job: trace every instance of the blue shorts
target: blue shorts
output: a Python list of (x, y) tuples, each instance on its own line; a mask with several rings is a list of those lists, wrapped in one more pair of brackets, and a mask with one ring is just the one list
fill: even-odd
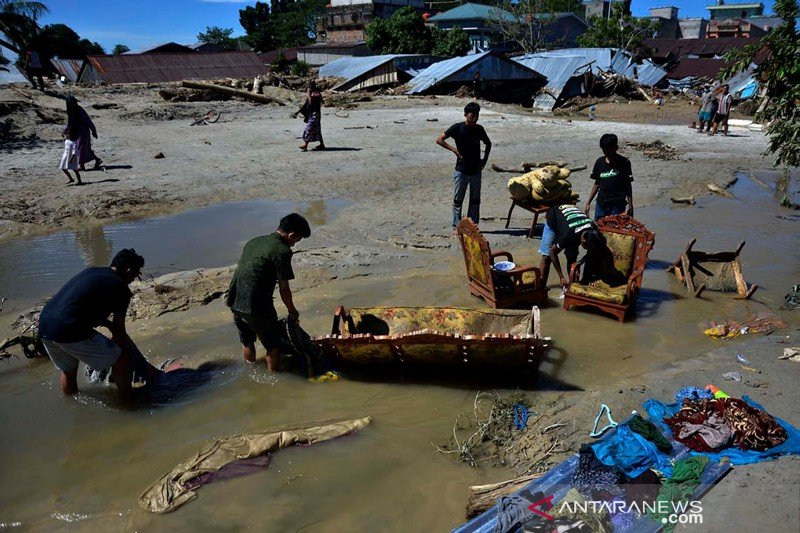
[(713, 117), (713, 113), (711, 112), (704, 112), (702, 111), (698, 113), (698, 120), (704, 122), (709, 122), (711, 121)]
[[(543, 256), (549, 257), (551, 248), (555, 244), (556, 236), (555, 232), (551, 229), (547, 223), (545, 223), (543, 229), (539, 251), (539, 253)], [(578, 255), (578, 245), (574, 245), (566, 248), (565, 251), (565, 255), (568, 261), (574, 261)]]

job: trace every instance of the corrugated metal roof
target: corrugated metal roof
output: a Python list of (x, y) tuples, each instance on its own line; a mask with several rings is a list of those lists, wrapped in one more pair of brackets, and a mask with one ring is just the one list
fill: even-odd
[(416, 94), (421, 93), (440, 83), (455, 81), (471, 82), (476, 71), (485, 81), (504, 80), (518, 80), (544, 78), (540, 74), (495, 52), (483, 52), (483, 53), (453, 58), (436, 63), (427, 68), (409, 82), (409, 89), (406, 94)]
[(333, 61), (321, 67), (318, 74), (322, 77), (327, 77), (342, 78), (350, 80), (366, 73), (398, 57), (405, 57), (407, 56), (396, 54), (389, 54), (385, 55), (381, 55), (358, 57), (344, 57)]
[[(220, 52), (214, 53), (117, 55), (88, 56), (88, 60), (94, 72), (81, 77), (81, 81), (92, 81), (93, 77), (102, 82), (111, 83), (146, 83), (179, 81), (185, 79), (207, 79), (231, 77), (249, 77), (265, 73), (267, 69), (262, 60), (253, 52)], [(87, 65), (85, 71), (90, 70)]]
[(712, 79), (716, 78), (718, 73), (725, 63), (723, 59), (705, 58), (682, 58), (676, 67), (669, 71), (668, 78), (679, 80), (688, 77), (706, 77)]
[(631, 54), (621, 49), (605, 48), (572, 48), (538, 52), (534, 56), (558, 58), (563, 57), (583, 57), (583, 64), (591, 63), (592, 71), (596, 74), (603, 72), (613, 72), (636, 79), (641, 84), (647, 86), (654, 86), (666, 76), (667, 71), (647, 59), (638, 64), (634, 62)]
[(689, 55), (706, 56), (720, 56), (732, 48), (740, 48), (746, 45), (759, 42), (759, 38), (737, 37), (721, 37), (723, 38), (706, 39), (708, 38), (686, 39), (654, 38), (644, 40), (644, 46), (652, 50), (652, 57), (665, 57), (669, 55), (680, 57)]
[(50, 60), (52, 64), (61, 76), (63, 76), (69, 81), (73, 83), (77, 81), (84, 62), (82, 59), (60, 59), (56, 57)]
[(513, 58), (513, 60), (526, 66), (547, 77), (547, 89), (554, 89), (564, 86), (570, 78), (576, 75), (583, 73), (588, 67), (584, 57), (574, 56), (549, 57), (536, 54), (530, 54)]
[(511, 13), (503, 9), (493, 6), (483, 4), (467, 3), (435, 15), (427, 19), (428, 22), (439, 22), (476, 19), (487, 20), (496, 20), (501, 19), (509, 21), (514, 21), (518, 18)]

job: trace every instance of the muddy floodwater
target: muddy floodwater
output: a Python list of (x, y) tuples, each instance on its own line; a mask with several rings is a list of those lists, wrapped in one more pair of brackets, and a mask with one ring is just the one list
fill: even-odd
[[(310, 384), (295, 375), (268, 375), (264, 365), (242, 365), (236, 335), (225, 307), (218, 301), (205, 307), (130, 324), (132, 335), (155, 362), (181, 355), (189, 368), (209, 361), (227, 363), (189, 392), (167, 391), (129, 411), (118, 410), (114, 390), (86, 386), (77, 398), (63, 398), (58, 391), (56, 371), (48, 361), (10, 361), (0, 368), (0, 420), (3, 430), (0, 523), (27, 529), (236, 530), (248, 527), (278, 531), (441, 531), (463, 522), (468, 485), (504, 479), (508, 471), (470, 467), (436, 451), (433, 445), (448, 441), (455, 416), (470, 409), (480, 384), (450, 379), (349, 379), (327, 384)], [(775, 194), (742, 176), (730, 190), (738, 199), (704, 196), (693, 206), (659, 204), (637, 209), (636, 214), (656, 234), (635, 321), (623, 324), (591, 312), (562, 312), (555, 288), (550, 306), (542, 311), (542, 330), (555, 341), (535, 396), (542, 400), (639, 376), (679, 360), (693, 357), (716, 346), (701, 332), (710, 320), (741, 319), (748, 313), (779, 307), (788, 288), (800, 279), (799, 216), (778, 206)], [(117, 226), (80, 237), (73, 233), (13, 242), (1, 252), (0, 288), (34, 301), (54, 289), (85, 264), (103, 263), (123, 245), (143, 249), (150, 265), (183, 268), (224, 265), (234, 260), (248, 236), (273, 228), (276, 218), (262, 220), (231, 236), (231, 229), (252, 218), (244, 206), (213, 215), (208, 211), (171, 235), (162, 219)], [(357, 434), (313, 446), (279, 451), (265, 472), (203, 487), (197, 499), (169, 515), (151, 515), (137, 507), (138, 494), (212, 438), (314, 421), (368, 416), (374, 424)], [(429, 267), (378, 277), (335, 280), (295, 294), (305, 329), (314, 334), (328, 333), (335, 305), (416, 305), (485, 306), (468, 294), (461, 251), (454, 245), (428, 260)], [(743, 302), (715, 292), (696, 300), (664, 269), (677, 258), (692, 237), (697, 238), (695, 249), (706, 251), (734, 250), (743, 239), (747, 242), (742, 255), (745, 279), (761, 286), (752, 301)], [(537, 261), (538, 241), (503, 233), (502, 222), (494, 220), (481, 225), (490, 241), (502, 237), (518, 263)], [(353, 208), (344, 203), (304, 207), (327, 211), (312, 223), (321, 227), (333, 216), (347, 217)], [(205, 237), (199, 228), (211, 216), (228, 229)], [(67, 263), (56, 268), (43, 251), (34, 261), (26, 254), (49, 247)], [(777, 174), (762, 172), (761, 179), (774, 186)], [(800, 319), (787, 314), (790, 327), (797, 329)], [(179, 236), (187, 231), (198, 237), (187, 243)], [(197, 210), (173, 218), (196, 216)], [(520, 229), (527, 219), (514, 220)]]

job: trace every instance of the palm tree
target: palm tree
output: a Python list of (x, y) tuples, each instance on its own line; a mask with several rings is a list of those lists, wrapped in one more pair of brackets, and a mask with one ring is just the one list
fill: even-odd
[(31, 42), (38, 32), (39, 28), (37, 19), (49, 11), (43, 2), (16, 0), (0, 0), (0, 45), (18, 54), (22, 52)]

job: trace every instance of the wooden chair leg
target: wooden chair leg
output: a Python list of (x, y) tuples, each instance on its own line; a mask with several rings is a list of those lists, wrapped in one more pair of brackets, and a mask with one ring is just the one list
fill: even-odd
[(533, 220), (528, 236), (528, 238), (533, 238), (534, 236), (535, 230), (538, 220), (539, 213), (535, 211)]
[(508, 212), (507, 218), (505, 226), (506, 230), (509, 226), (510, 222), (512, 213), (517, 204), (516, 201), (512, 201), (512, 204)]

